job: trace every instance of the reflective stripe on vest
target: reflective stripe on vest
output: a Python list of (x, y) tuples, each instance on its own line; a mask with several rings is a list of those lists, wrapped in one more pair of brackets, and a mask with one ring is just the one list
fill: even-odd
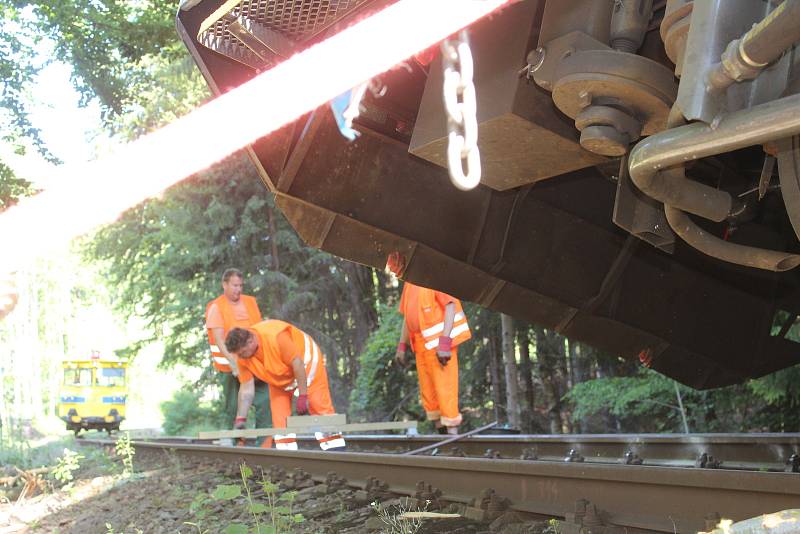
[(229, 366), (229, 361), (222, 354), (217, 345), (211, 344), (210, 348), (212, 355), (212, 361), (221, 365)]
[[(216, 342), (212, 329), (206, 327), (207, 334), (211, 355), (211, 359), (215, 368), (221, 372), (231, 372), (230, 362), (225, 358)], [(206, 322), (208, 319), (208, 313), (212, 305), (216, 303), (225, 324), (223, 328), (225, 335), (234, 326), (236, 326), (232, 319), (232, 311), (229, 303), (223, 294), (207, 304), (206, 309)], [(261, 321), (260, 311), (255, 298), (249, 295), (241, 295), (241, 299), (244, 304), (248, 314), (248, 324), (239, 324), (240, 327), (251, 326)]]
[[(454, 346), (458, 344), (471, 336), (465, 314), (461, 310), (454, 315), (453, 326), (450, 332), (449, 337), (455, 341)], [(424, 339), (424, 345), (427, 350), (435, 349), (438, 345), (438, 338), (444, 333), (444, 321), (442, 321), (424, 330), (420, 333)]]
[[(453, 339), (466, 332), (469, 332), (469, 328), (467, 322), (465, 321), (458, 325), (453, 327), (450, 333), (450, 337)], [(438, 334), (434, 339), (428, 340), (426, 338), (425, 347), (428, 350), (432, 350), (438, 346)], [(440, 331), (443, 331), (443, 327)]]
[[(304, 353), (303, 357), (304, 367), (308, 368), (310, 362), (310, 368), (307, 372), (307, 386), (310, 386), (316, 374), (319, 362), (320, 351), (315, 341), (308, 336), (307, 334), (303, 333), (304, 341)], [(297, 388), (297, 382), (295, 379), (291, 384), (285, 387), (285, 391), (290, 391)], [(295, 391), (295, 396), (299, 395), (299, 391)]]
[(320, 432), (315, 432), (315, 436), (318, 442), (320, 447), (323, 451), (337, 448), (341, 448), (346, 446), (345, 440), (341, 434), (328, 434)]
[(281, 450), (298, 450), (298, 446), (296, 440), (296, 434), (294, 433), (284, 435), (275, 435), (274, 438), (275, 448)]
[[(422, 336), (427, 339), (433, 336), (437, 336), (444, 331), (444, 323), (443, 321), (431, 327), (426, 329), (421, 332)], [(454, 325), (460, 322), (465, 320), (466, 318), (463, 312), (455, 313), (454, 320)], [(451, 337), (455, 337), (451, 332)]]

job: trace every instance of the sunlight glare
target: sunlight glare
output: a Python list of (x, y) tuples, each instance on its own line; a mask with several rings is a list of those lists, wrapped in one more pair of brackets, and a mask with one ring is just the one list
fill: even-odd
[(91, 163), (63, 167), (52, 188), (0, 214), (0, 233), (4, 250), (0, 257), (0, 271), (12, 271), (23, 263), (100, 225), (114, 221), (125, 210), (161, 192), (186, 177), (210, 166), (257, 139), (289, 123), (351, 88), (391, 68), (414, 54), (431, 46), (513, 0), (401, 0), (265, 72), (165, 127), (119, 149), (109, 156)]

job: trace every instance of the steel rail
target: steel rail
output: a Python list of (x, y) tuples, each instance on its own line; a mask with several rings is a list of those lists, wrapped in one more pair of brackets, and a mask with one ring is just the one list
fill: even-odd
[[(738, 521), (763, 514), (796, 507), (800, 501), (800, 477), (795, 473), (746, 472), (721, 469), (699, 469), (499, 459), (406, 456), (389, 454), (286, 451), (252, 448), (134, 441), (137, 455), (167, 451), (179, 454), (266, 467), (279, 466), (287, 471), (300, 467), (320, 482), (332, 471), (345, 478), (352, 487), (364, 488), (369, 477), (376, 477), (388, 484), (393, 493), (414, 495), (418, 482), (425, 482), (442, 491), (444, 500), (467, 503), (479, 496), (484, 489), (491, 488), (511, 502), (510, 510), (561, 517), (574, 510), (576, 501), (586, 499), (604, 511), (609, 522), (619, 526), (663, 532), (692, 532), (704, 529), (704, 520), (711, 512)], [(110, 445), (115, 442), (108, 440), (83, 440), (87, 444)]]
[[(582, 457), (586, 463), (620, 463), (627, 460), (636, 461), (636, 456), (645, 465), (682, 467), (693, 467), (703, 454), (721, 462), (725, 469), (780, 470), (790, 469), (793, 455), (800, 457), (800, 433), (767, 433), (755, 434), (729, 433), (725, 434), (633, 434), (525, 435), (483, 435), (465, 437), (455, 442), (439, 446), (432, 453), (438, 456), (464, 455), (470, 457), (482, 457), (488, 454), (507, 459), (518, 459), (525, 455), (530, 458), (532, 452), (538, 460), (563, 461), (574, 451), (573, 460)], [(444, 436), (436, 435), (347, 435), (348, 452), (380, 452), (403, 453), (440, 442)], [(164, 437), (152, 439), (157, 442), (212, 444), (211, 441), (196, 440), (190, 437)], [(297, 437), (300, 449), (318, 450), (318, 443), (314, 437), (301, 435)]]

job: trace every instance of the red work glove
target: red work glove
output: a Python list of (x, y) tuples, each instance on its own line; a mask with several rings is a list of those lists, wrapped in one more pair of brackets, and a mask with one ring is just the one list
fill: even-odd
[(439, 337), (439, 341), (437, 349), (437, 357), (439, 362), (442, 366), (446, 366), (451, 359), (452, 341), (450, 337), (443, 336)]
[(308, 396), (304, 394), (300, 394), (297, 399), (296, 404), (296, 410), (298, 415), (307, 415), (309, 412)]

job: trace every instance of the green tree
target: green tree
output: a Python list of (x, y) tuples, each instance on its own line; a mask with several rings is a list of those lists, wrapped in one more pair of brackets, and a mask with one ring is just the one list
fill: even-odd
[[(52, 163), (59, 163), (42, 140), (40, 130), (31, 122), (26, 95), (42, 68), (53, 60), (71, 65), (73, 83), (84, 105), (95, 99), (100, 103), (105, 125), (110, 132), (118, 132), (131, 139), (186, 112), (209, 93), (173, 27), (177, 2), (171, 0), (150, 0), (146, 2), (133, 2), (122, 0), (79, 0), (67, 2), (0, 0), (0, 75), (0, 124), (3, 130), (2, 140), (12, 146), (17, 153), (23, 154), (31, 147)], [(28, 182), (0, 160), (0, 211), (12, 204), (20, 197), (34, 193)]]
[(422, 412), (419, 401), (419, 393), (415, 373), (403, 369), (394, 363), (394, 355), (401, 331), (403, 319), (394, 306), (382, 305), (380, 309), (380, 319), (378, 328), (372, 333), (358, 359), (359, 369), (354, 388), (350, 395), (350, 410), (353, 416), (369, 420), (396, 420), (409, 415), (416, 419), (421, 418)]
[[(265, 316), (288, 320), (314, 337), (326, 353), (336, 406), (346, 408), (349, 392), (356, 374), (356, 359), (377, 320), (375, 310), (377, 278), (367, 269), (305, 246), (283, 217), (276, 215), (272, 195), (267, 192), (247, 159), (238, 154), (212, 169), (192, 177), (167, 191), (162, 198), (149, 200), (124, 213), (117, 222), (102, 229), (85, 246), (86, 259), (103, 262), (108, 284), (116, 294), (116, 309), (124, 316), (140, 316), (146, 320), (151, 336), (129, 348), (134, 352), (143, 344), (161, 338), (165, 343), (164, 364), (181, 363), (206, 366), (208, 362), (208, 349), (203, 325), (205, 304), (220, 293), (220, 277), (225, 268), (235, 266), (243, 270), (246, 277), (246, 291), (257, 297)], [(272, 217), (275, 223), (274, 230), (265, 223)]]
[(164, 416), (163, 430), (168, 435), (191, 435), (200, 430), (220, 428), (224, 425), (224, 415), (218, 406), (212, 406), (201, 401), (201, 392), (194, 388), (184, 388), (175, 392), (173, 399), (162, 402), (161, 409)]
[(32, 195), (34, 189), (29, 181), (16, 175), (13, 170), (0, 160), (0, 212), (15, 204), (21, 197)]
[[(707, 391), (698, 391), (679, 384), (678, 388), (691, 432), (737, 432), (760, 431), (792, 432), (800, 430), (800, 417), (798, 411), (800, 396), (795, 385), (800, 375), (799, 365), (744, 384)], [(607, 411), (620, 420), (622, 432), (682, 432), (683, 428), (675, 387), (676, 383), (671, 378), (641, 367), (633, 376), (600, 378), (577, 384), (565, 397), (573, 406), (575, 419), (595, 417)]]
[[(149, 68), (148, 57), (158, 56), (170, 61), (186, 56), (174, 28), (174, 20), (177, 3), (173, 0), (150, 0), (146, 2), (133, 2), (122, 0), (78, 0), (66, 2), (2, 0), (3, 9), (16, 23), (13, 27), (15, 34), (2, 36), (4, 43), (40, 42), (44, 38), (52, 43), (54, 58), (72, 66), (74, 84), (84, 104), (95, 98), (99, 99), (106, 118), (112, 119), (121, 114), (133, 103), (143, 101), (137, 91), (140, 79), (149, 79), (154, 87), (159, 80)], [(31, 82), (40, 65), (34, 50), (23, 51), (22, 47), (17, 47), (16, 67), (22, 70), (14, 78), (16, 87), (23, 88)]]

